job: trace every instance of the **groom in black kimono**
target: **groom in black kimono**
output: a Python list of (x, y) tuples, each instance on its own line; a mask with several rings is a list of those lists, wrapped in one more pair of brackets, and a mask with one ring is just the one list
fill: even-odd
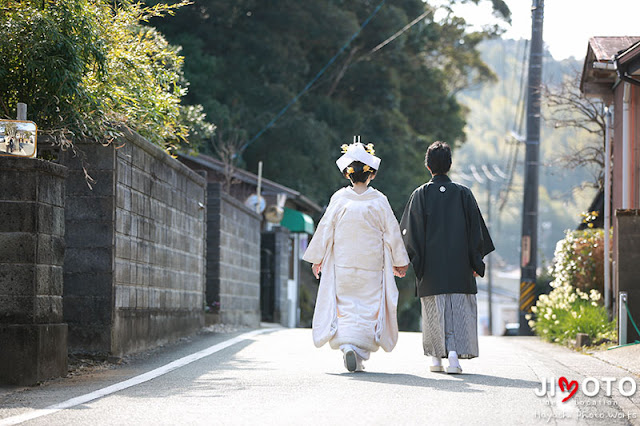
[[(416, 277), (416, 294), (421, 299), (424, 354), (432, 357), (431, 371), (458, 374), (462, 372), (458, 359), (466, 359), (478, 356), (476, 284), (475, 276), (484, 276), (485, 270), (484, 257), (495, 249), (492, 241), (474, 196), (469, 188), (451, 181), (447, 175), (451, 166), (451, 148), (445, 143), (438, 141), (430, 145), (425, 155), (425, 165), (434, 178), (413, 192), (406, 206), (400, 226), (403, 237)], [(441, 362), (441, 358), (448, 358), (450, 364), (445, 370)]]

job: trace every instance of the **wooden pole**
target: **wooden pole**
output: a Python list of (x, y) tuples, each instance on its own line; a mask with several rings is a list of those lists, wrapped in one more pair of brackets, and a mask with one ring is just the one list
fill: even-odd
[(263, 165), (262, 161), (259, 161), (258, 166), (258, 176), (257, 191), (256, 212), (256, 213), (260, 214), (260, 204), (261, 197), (262, 171)]

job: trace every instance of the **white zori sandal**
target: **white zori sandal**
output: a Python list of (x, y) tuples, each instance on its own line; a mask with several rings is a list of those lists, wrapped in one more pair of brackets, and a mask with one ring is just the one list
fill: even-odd
[(449, 363), (450, 364), (445, 370), (447, 374), (460, 374), (462, 373), (462, 369), (459, 364), (457, 352), (453, 351), (450, 351), (448, 355)]
[(432, 372), (444, 372), (444, 368), (441, 363), (441, 359), (436, 357), (432, 357), (432, 365), (428, 368)]
[(462, 368), (459, 366), (448, 366), (445, 371), (446, 371), (447, 374), (461, 374), (462, 372)]

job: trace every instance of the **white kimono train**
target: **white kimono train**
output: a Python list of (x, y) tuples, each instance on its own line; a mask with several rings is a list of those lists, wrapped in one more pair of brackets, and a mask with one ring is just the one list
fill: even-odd
[(313, 342), (318, 348), (328, 342), (333, 349), (338, 349), (342, 345), (351, 345), (368, 352), (375, 352), (380, 346), (389, 353), (395, 346), (398, 338), (397, 309), (398, 293), (392, 267), (408, 265), (409, 259), (400, 232), (399, 225), (385, 195), (371, 187), (359, 195), (350, 187), (344, 187), (334, 194), (303, 257), (305, 261), (312, 263), (322, 263), (322, 271), (313, 319)]

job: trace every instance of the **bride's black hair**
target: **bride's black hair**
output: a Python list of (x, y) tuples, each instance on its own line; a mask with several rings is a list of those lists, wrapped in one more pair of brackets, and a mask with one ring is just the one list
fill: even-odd
[(354, 183), (365, 183), (370, 176), (376, 174), (376, 170), (369, 166), (365, 166), (370, 170), (366, 171), (364, 170), (365, 164), (359, 161), (354, 161), (347, 167), (342, 171), (344, 175)]

